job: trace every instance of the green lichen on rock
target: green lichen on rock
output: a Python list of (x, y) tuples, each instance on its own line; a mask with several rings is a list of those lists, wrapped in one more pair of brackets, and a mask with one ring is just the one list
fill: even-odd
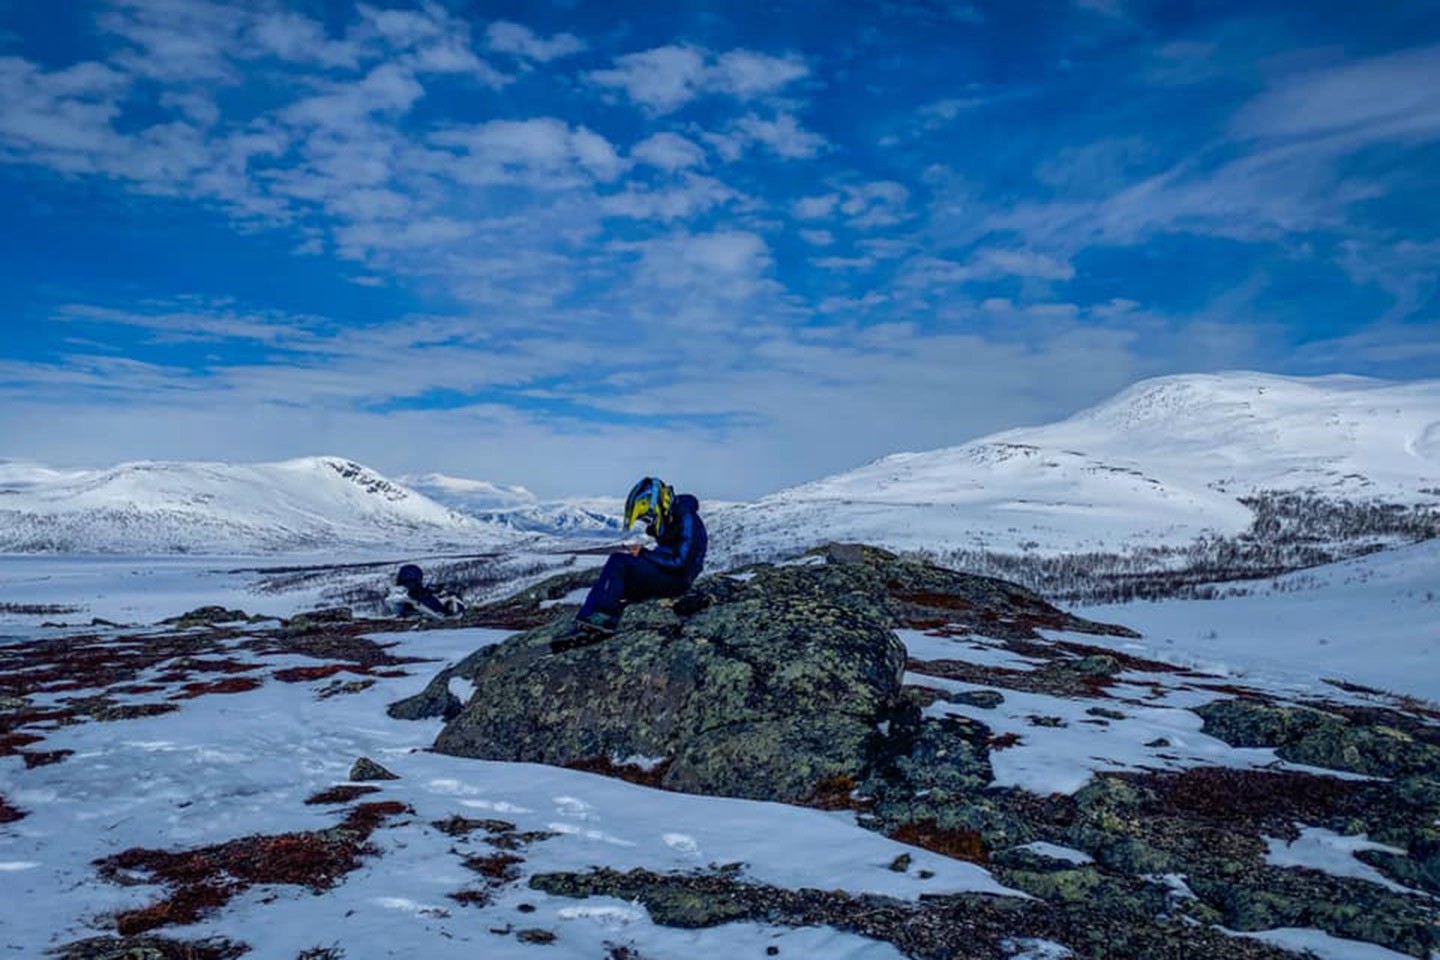
[(667, 788), (707, 794), (804, 802), (824, 783), (847, 777), (858, 781), (880, 735), (876, 727), (898, 700), (905, 655), (885, 610), (864, 591), (856, 571), (777, 567), (745, 584), (716, 585), (725, 602), (707, 602), (685, 617), (669, 601), (642, 603), (628, 609), (615, 638), (552, 656), (548, 646), (565, 625), (563, 621), (523, 633), (496, 647), (484, 649), (435, 680), (420, 698), (392, 706), (392, 716), (450, 710), (448, 680), (459, 675), (475, 685), (475, 694), (442, 731), (434, 747), (440, 752), (480, 758), (571, 765), (597, 758), (660, 757), (669, 761), (661, 782)]
[(1338, 714), (1303, 706), (1289, 706), (1242, 699), (1214, 701), (1195, 710), (1205, 721), (1203, 732), (1238, 747), (1273, 747), (1281, 758), (1295, 762), (1373, 776), (1394, 777), (1419, 774), (1440, 775), (1440, 747), (1423, 741), (1402, 730), (1380, 724), (1357, 724)]

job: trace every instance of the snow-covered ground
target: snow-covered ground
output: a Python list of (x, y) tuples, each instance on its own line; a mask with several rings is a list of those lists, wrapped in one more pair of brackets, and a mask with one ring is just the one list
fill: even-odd
[[(523, 830), (557, 834), (523, 849), (522, 874), (603, 866), (671, 871), (740, 862), (746, 878), (781, 885), (905, 896), (966, 890), (1005, 892), (984, 869), (897, 843), (856, 825), (853, 814), (662, 792), (580, 772), (523, 764), (489, 763), (428, 753), (439, 723), (391, 721), (384, 705), (418, 691), (437, 668), (505, 635), (494, 630), (389, 633), (393, 653), (434, 659), (357, 694), (316, 699), (323, 682), (269, 683), (251, 692), (200, 697), (165, 716), (63, 727), (46, 736), (45, 750), (75, 750), (65, 761), (25, 771), (19, 757), (0, 758), (0, 794), (30, 815), (0, 829), (0, 931), (21, 957), (99, 932), (96, 919), (161, 897), (156, 885), (118, 886), (98, 879), (92, 860), (133, 847), (188, 848), (252, 834), (319, 829), (339, 822), (338, 808), (304, 805), (309, 795), (343, 781), (357, 756), (369, 756), (401, 775), (366, 800), (399, 800), (415, 810), (373, 834), (380, 853), (322, 897), (288, 885), (252, 889), (201, 923), (164, 931), (187, 939), (220, 934), (249, 943), (260, 957), (293, 957), (306, 949), (338, 945), (351, 956), (595, 958), (619, 944), (647, 957), (780, 955), (886, 960), (900, 956), (891, 946), (825, 929), (792, 930), (745, 923), (692, 932), (656, 926), (633, 902), (553, 898), (518, 884), (502, 885), (489, 906), (460, 905), (446, 896), (476, 884), (461, 859), (489, 848), (442, 834), (428, 825), (453, 815), (504, 818)], [(1426, 544), (1300, 575), (1253, 596), (1084, 610), (1084, 614), (1143, 629), (1141, 641), (1075, 638), (1216, 669), (1276, 692), (1319, 692), (1347, 696), (1320, 682), (1331, 675), (1431, 697), (1440, 696), (1435, 653), (1440, 604), (1426, 591), (1440, 580), (1440, 544)], [(1047, 791), (1079, 789), (1094, 770), (1182, 768), (1204, 763), (1253, 767), (1275, 762), (1270, 750), (1235, 750), (1199, 732), (1199, 719), (1188, 709), (1217, 695), (1179, 682), (1166, 692), (1150, 674), (1136, 680), (1135, 697), (1093, 702), (1008, 691), (995, 709), (938, 703), (931, 711), (970, 715), (1019, 742), (991, 754), (998, 781)], [(280, 616), (312, 604), (310, 593), (278, 594), (258, 604), (250, 576), (214, 560), (8, 558), (0, 562), (0, 600), (83, 604), (86, 614), (128, 621), (151, 620), (211, 602)], [(958, 658), (1019, 671), (1036, 663), (973, 638), (941, 638), (907, 631), (902, 637), (918, 659)], [(1272, 859), (1369, 878), (1345, 845), (1309, 832), (1295, 845), (1272, 844)], [(1334, 959), (1396, 960), (1398, 954), (1309, 931), (1271, 931), (1266, 937)], [(522, 944), (513, 934), (527, 928), (554, 932), (553, 944)], [(266, 657), (266, 668), (313, 664), (297, 657)], [(915, 676), (918, 682), (962, 692), (975, 686)], [(908, 872), (889, 869), (900, 852), (913, 857)], [(48, 633), (31, 621), (10, 640)], [(1086, 712), (1097, 705), (1125, 715), (1122, 719)]]
[[(0, 925), (6, 945), (24, 957), (97, 932), (90, 924), (101, 914), (148, 905), (161, 893), (153, 886), (122, 887), (99, 880), (90, 861), (132, 847), (190, 848), (250, 834), (322, 829), (341, 819), (336, 807), (306, 806), (305, 797), (344, 781), (351, 763), (363, 754), (400, 775), (366, 800), (402, 800), (416, 812), (371, 837), (382, 852), (322, 898), (293, 887), (257, 888), (239, 897), (210, 920), (165, 932), (190, 938), (220, 934), (251, 944), (257, 957), (294, 957), (305, 949), (338, 944), (355, 957), (455, 957), (535, 955), (558, 958), (604, 957), (606, 943), (627, 945), (646, 957), (759, 955), (776, 945), (784, 955), (886, 960), (900, 955), (887, 945), (827, 930), (792, 930), (745, 924), (692, 932), (656, 927), (637, 904), (605, 900), (571, 900), (509, 885), (489, 907), (461, 906), (446, 895), (475, 885), (476, 877), (461, 866), (461, 852), (484, 853), (424, 824), (454, 816), (502, 818), (525, 830), (559, 835), (524, 848), (524, 873), (606, 866), (667, 871), (744, 862), (744, 877), (788, 887), (816, 886), (904, 897), (959, 891), (1008, 892), (979, 867), (897, 843), (855, 825), (852, 816), (774, 804), (661, 792), (594, 775), (543, 766), (482, 762), (428, 753), (440, 723), (389, 720), (384, 705), (421, 688), (432, 673), (424, 664), (412, 677), (384, 680), (360, 694), (316, 700), (312, 684), (269, 683), (255, 692), (190, 700), (176, 715), (69, 727), (50, 735), (45, 748), (75, 750), (67, 761), (18, 774), (19, 758), (0, 759), (7, 799), (30, 816), (0, 829)], [(506, 635), (492, 630), (394, 633), (398, 653), (453, 660)], [(504, 927), (546, 929), (559, 935), (554, 944), (530, 946), (490, 932)], [(913, 857), (911, 870), (897, 873), (889, 865), (903, 852)], [(266, 660), (277, 667), (311, 664), (299, 657)]]
[(1440, 541), (1429, 541), (1292, 574), (1275, 579), (1226, 585), (1250, 593), (1216, 600), (1171, 600), (1076, 608), (1078, 614), (1105, 622), (1121, 622), (1145, 635), (1141, 641), (1100, 638), (1093, 642), (1113, 644), (1132, 653), (1245, 678), (1304, 689), (1315, 687), (1317, 678), (1332, 678), (1440, 702)]

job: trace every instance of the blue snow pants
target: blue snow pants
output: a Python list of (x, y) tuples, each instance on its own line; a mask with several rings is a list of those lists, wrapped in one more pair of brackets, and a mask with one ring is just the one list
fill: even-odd
[(597, 612), (607, 617), (618, 618), (623, 604), (661, 597), (677, 597), (686, 592), (691, 584), (683, 574), (665, 570), (643, 558), (619, 552), (610, 555), (597, 581), (591, 589), (578, 615), (581, 619)]

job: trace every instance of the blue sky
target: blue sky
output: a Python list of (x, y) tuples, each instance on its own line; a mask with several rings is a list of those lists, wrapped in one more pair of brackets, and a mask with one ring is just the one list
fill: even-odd
[(0, 0), (0, 455), (69, 466), (146, 458), (265, 460), (320, 453), (347, 455), (390, 474), (432, 470), (528, 486), (542, 495), (615, 493), (649, 472), (711, 497), (748, 498), (898, 451), (948, 446), (1000, 428), (1055, 420), (1150, 375), (1245, 368), (1300, 375), (1343, 372), (1396, 379), (1440, 377), (1440, 8), (1431, 0), (1382, 3), (1041, 0), (764, 4), (678, 2), (644, 9), (621, 3), (104, 0), (60, 4)]

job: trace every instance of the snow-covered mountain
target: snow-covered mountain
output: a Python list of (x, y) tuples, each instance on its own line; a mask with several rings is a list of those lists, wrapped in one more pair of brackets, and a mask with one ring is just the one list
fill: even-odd
[(61, 471), (24, 463), (0, 462), (0, 552), (188, 553), (242, 554), (346, 548), (400, 547), (482, 550), (512, 542), (516, 536), (507, 529), (457, 512), (354, 462), (334, 457), (312, 457), (267, 464), (133, 462), (102, 470)]
[(437, 502), (482, 521), (522, 533), (536, 533), (570, 537), (613, 537), (623, 533), (620, 515), (623, 502), (599, 499), (556, 501), (542, 501), (523, 486), (508, 487), (482, 481), (431, 473), (400, 477), (402, 483)]
[(783, 491), (715, 517), (716, 539), (736, 554), (761, 554), (831, 539), (856, 540), (906, 549), (1066, 552), (1186, 544), (1203, 534), (1236, 535), (1248, 529), (1254, 513), (1238, 499), (1263, 491), (1302, 491), (1325, 498), (1440, 505), (1440, 381), (1396, 383), (1344, 376), (1297, 378), (1238, 372), (1166, 377), (1143, 381), (1115, 397), (1056, 424), (1005, 431), (953, 448), (888, 456), (855, 470)]

